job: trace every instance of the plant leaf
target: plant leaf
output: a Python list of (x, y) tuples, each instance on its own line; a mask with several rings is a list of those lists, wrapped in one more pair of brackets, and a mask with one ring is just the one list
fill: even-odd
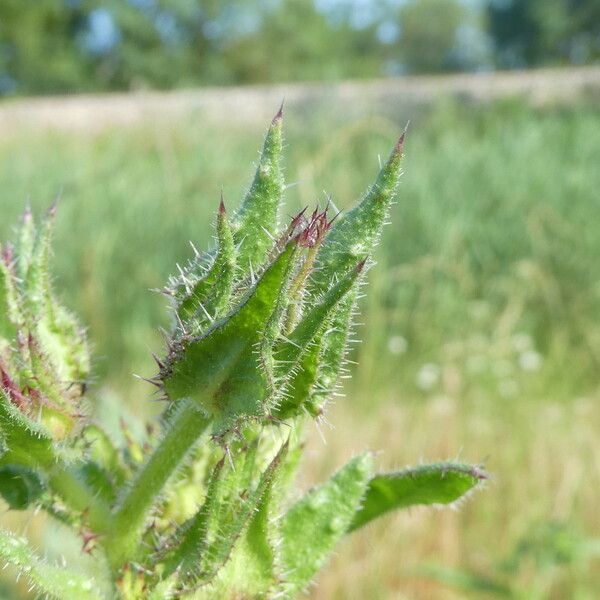
[(4, 435), (7, 452), (3, 458), (4, 463), (12, 459), (16, 462), (33, 463), (47, 466), (53, 462), (55, 455), (51, 439), (45, 427), (28, 419), (11, 401), (6, 391), (0, 387), (0, 430)]
[(354, 517), (349, 532), (357, 529), (374, 519), (392, 510), (418, 505), (452, 504), (474, 489), (487, 479), (487, 475), (480, 467), (469, 465), (444, 462), (421, 466), (396, 472), (377, 475), (370, 480), (361, 508)]
[(284, 371), (289, 372), (304, 350), (315, 338), (326, 322), (328, 317), (341, 300), (352, 290), (355, 282), (361, 273), (365, 262), (361, 261), (353, 270), (348, 273), (335, 285), (328, 290), (321, 302), (317, 304), (306, 313), (298, 325), (291, 333), (278, 351), (278, 358), (284, 362)]
[(238, 418), (263, 416), (265, 412), (265, 402), (270, 392), (270, 386), (264, 369), (255, 350), (264, 334), (265, 324), (277, 308), (294, 268), (297, 255), (297, 241), (292, 240), (267, 269), (253, 288), (232, 314), (219, 322), (204, 336), (191, 341), (169, 358), (170, 363), (163, 379), (165, 390), (172, 400), (187, 397), (194, 399), (207, 414), (215, 419), (215, 430), (224, 430)]
[[(277, 577), (278, 564), (276, 558), (277, 540), (273, 530), (272, 519), (276, 516), (279, 497), (280, 486), (285, 484), (286, 473), (288, 466), (288, 443), (282, 446), (276, 457), (274, 467), (270, 469), (264, 492), (242, 534), (236, 543), (226, 564), (218, 574), (211, 586), (212, 597), (219, 598), (231, 597), (240, 598), (259, 598), (268, 597), (268, 593)], [(292, 454), (292, 463), (297, 458)]]
[(334, 275), (346, 272), (363, 256), (371, 254), (379, 238), (393, 200), (401, 173), (400, 166), (403, 154), (404, 135), (402, 135), (386, 162), (381, 169), (375, 182), (367, 191), (362, 200), (352, 209), (338, 218), (320, 248), (317, 257), (317, 267), (312, 274), (313, 290), (321, 292), (327, 289)]
[(30, 316), (34, 325), (38, 342), (45, 355), (56, 371), (58, 380), (76, 382), (84, 382), (90, 370), (90, 360), (89, 351), (84, 333), (76, 318), (56, 300), (52, 289), (50, 275), (51, 245), (56, 205), (52, 205), (40, 227), (36, 238), (31, 261), (25, 282), (24, 297), (29, 306)]
[(322, 566), (336, 545), (345, 534), (359, 508), (371, 477), (372, 459), (371, 454), (363, 454), (352, 460), (325, 483), (311, 490), (287, 511), (280, 521), (280, 532), (282, 537), (281, 558), (281, 566), (286, 580), (284, 584), (286, 594), (291, 596), (303, 589)]
[(29, 546), (27, 540), (0, 529), (0, 557), (6, 562), (18, 568), (30, 581), (32, 585), (40, 595), (47, 595), (58, 600), (101, 600), (102, 596), (97, 593), (97, 584), (91, 579), (61, 567), (52, 566), (37, 557)]
[(11, 509), (18, 510), (23, 510), (26, 508), (43, 493), (44, 489), (43, 483), (39, 475), (31, 469), (18, 465), (9, 464), (0, 466), (0, 493)]
[[(185, 293), (178, 304), (177, 311), (181, 321), (187, 326), (185, 333), (197, 334), (208, 321), (205, 311), (209, 313), (212, 318), (220, 318), (226, 313), (233, 287), (236, 264), (236, 250), (232, 232), (223, 201), (221, 201), (217, 218), (217, 251), (211, 266), (206, 273), (196, 281), (188, 283), (183, 279), (179, 287), (185, 291)], [(182, 278), (187, 277), (184, 272)]]
[[(404, 142), (404, 133), (398, 141), (388, 159), (381, 169), (375, 182), (367, 191), (360, 203), (337, 220), (321, 246), (317, 256), (317, 264), (311, 278), (311, 293), (320, 294), (329, 288), (335, 275), (342, 274), (350, 268), (360, 257), (371, 254), (378, 241), (392, 204), (400, 177)], [(323, 339), (320, 357), (320, 366), (314, 388), (314, 393), (307, 404), (308, 410), (314, 414), (320, 414), (327, 399), (336, 386), (346, 353), (352, 318), (356, 306), (358, 285), (338, 306), (332, 317), (328, 335)]]
[(229, 559), (234, 546), (257, 511), (263, 498), (270, 488), (272, 480), (287, 453), (287, 443), (282, 445), (279, 451), (261, 475), (255, 487), (244, 486), (255, 464), (256, 455), (251, 446), (249, 451), (243, 451), (234, 458), (235, 468), (223, 459), (217, 464), (210, 483), (205, 502), (196, 515), (180, 528), (171, 543), (177, 543), (177, 536), (181, 539), (167, 561), (165, 572), (167, 576), (177, 569), (184, 584), (205, 584), (211, 581), (222, 567)]
[(273, 240), (277, 235), (278, 208), (281, 202), (284, 188), (284, 181), (280, 166), (280, 161), (282, 149), (282, 124), (283, 116), (281, 108), (274, 118), (269, 128), (265, 139), (261, 156), (253, 181), (233, 221), (235, 234), (234, 238), (239, 247), (239, 263), (243, 274), (248, 273), (252, 268), (257, 269), (264, 261), (273, 245)]
[(331, 316), (347, 297), (352, 295), (355, 285), (364, 265), (363, 260), (324, 295), (321, 301), (308, 311), (297, 326), (276, 351), (275, 355), (279, 363), (279, 376), (282, 382), (280, 387), (286, 391), (280, 394), (280, 399), (273, 411), (278, 418), (287, 418), (298, 415), (304, 406), (313, 414), (312, 404), (308, 402), (317, 376), (322, 340), (325, 334), (324, 328), (329, 324)]

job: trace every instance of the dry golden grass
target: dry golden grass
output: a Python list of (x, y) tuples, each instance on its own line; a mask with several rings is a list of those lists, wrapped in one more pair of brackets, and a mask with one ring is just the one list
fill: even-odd
[[(490, 573), (497, 560), (510, 552), (519, 539), (535, 524), (553, 521), (577, 524), (585, 534), (592, 536), (600, 531), (600, 514), (597, 507), (600, 484), (600, 409), (597, 398), (582, 398), (570, 405), (544, 404), (514, 406), (489, 402), (477, 407), (463, 405), (457, 398), (439, 397), (425, 403), (404, 403), (392, 396), (372, 417), (354, 409), (350, 398), (338, 402), (327, 418), (336, 427), (327, 433), (326, 447), (316, 429), (311, 431), (303, 477), (307, 485), (319, 480), (358, 449), (387, 449), (379, 457), (380, 467), (392, 468), (422, 461), (459, 457), (472, 461), (483, 460), (493, 476), (487, 487), (455, 510), (420, 509), (387, 517), (349, 538), (320, 577), (311, 597), (317, 600), (401, 599), (406, 598), (426, 600), (464, 598), (464, 594), (432, 581), (418, 572), (421, 564), (433, 562), (449, 566), (468, 565), (477, 571)], [(591, 565), (575, 574), (571, 568), (560, 569), (547, 597), (559, 599), (572, 597), (572, 577), (590, 590), (600, 587), (600, 572)], [(517, 588), (529, 589), (537, 574), (533, 568), (520, 573)]]

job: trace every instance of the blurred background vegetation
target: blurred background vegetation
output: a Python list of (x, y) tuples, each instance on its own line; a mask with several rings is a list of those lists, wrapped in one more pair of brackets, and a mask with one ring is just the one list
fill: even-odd
[(589, 64), (600, 59), (600, 3), (596, 0), (35, 0), (1, 0), (0, 5), (0, 95), (58, 93), (191, 86), (376, 77), (428, 72), (483, 71), (553, 65)]
[[(0, 0), (0, 124), (0, 239), (7, 239), (29, 199), (39, 215), (57, 195), (61, 198), (55, 246), (56, 282), (64, 301), (79, 312), (95, 345), (94, 380), (90, 388), (98, 418), (120, 436), (119, 420), (158, 412), (149, 389), (130, 374), (153, 374), (152, 352), (162, 349), (158, 327), (170, 324), (163, 297), (148, 291), (161, 286), (168, 274), (191, 254), (190, 239), (199, 249), (211, 243), (212, 221), (222, 187), (227, 207), (233, 211), (249, 182), (269, 112), (274, 112), (286, 85), (263, 90), (273, 105), (234, 113), (184, 101), (181, 112), (141, 117), (125, 127), (105, 118), (118, 101), (107, 94), (87, 126), (67, 127), (80, 100), (53, 104), (53, 128), (25, 118), (32, 104), (12, 96), (321, 80), (306, 97), (293, 96), (286, 110), (287, 215), (330, 197), (341, 210), (352, 206), (378, 171), (378, 162), (410, 119), (404, 175), (398, 201), (377, 253), (378, 267), (371, 272), (353, 359), (359, 363), (328, 415), (325, 447), (317, 430), (311, 431), (302, 481), (306, 486), (324, 477), (358, 449), (383, 447), (382, 468), (452, 457), (484, 461), (494, 477), (488, 489), (457, 512), (414, 511), (358, 532), (343, 546), (311, 595), (319, 600), (504, 598), (594, 600), (600, 587), (600, 374), (600, 94), (584, 88), (570, 101), (515, 96), (483, 101), (436, 91), (434, 77), (427, 104), (399, 94), (404, 75), (557, 66), (595, 65), (600, 59), (600, 4), (593, 0), (317, 0), (193, 0), (37, 0)], [(3, 525), (28, 532), (52, 556), (80, 562), (80, 542), (31, 514), (2, 516)], [(389, 76), (377, 96), (353, 82), (352, 94), (334, 95), (330, 82)], [(242, 87), (221, 93), (224, 106), (247, 106), (262, 96)], [(25, 590), (0, 590), (0, 598), (30, 598)], [(24, 106), (19, 123), (8, 123), (16, 105)]]

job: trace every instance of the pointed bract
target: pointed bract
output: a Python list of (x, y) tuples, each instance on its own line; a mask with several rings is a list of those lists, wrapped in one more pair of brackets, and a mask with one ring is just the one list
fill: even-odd
[(278, 236), (278, 213), (284, 190), (284, 181), (280, 163), (282, 148), (282, 130), (283, 114), (281, 108), (273, 119), (266, 135), (260, 159), (252, 183), (233, 220), (236, 244), (239, 244), (239, 264), (241, 271), (245, 274), (263, 263), (272, 247), (273, 241)]

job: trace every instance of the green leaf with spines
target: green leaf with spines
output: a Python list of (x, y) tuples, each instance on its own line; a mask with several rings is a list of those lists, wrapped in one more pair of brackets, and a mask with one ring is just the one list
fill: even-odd
[(370, 480), (360, 511), (356, 513), (349, 530), (356, 530), (376, 518), (390, 511), (417, 505), (445, 505), (454, 503), (479, 486), (488, 478), (482, 467), (458, 463), (442, 462), (410, 468), (398, 472), (378, 474)]
[(350, 269), (363, 256), (371, 254), (380, 236), (394, 198), (401, 173), (400, 167), (403, 154), (404, 136), (403, 134), (379, 173), (376, 181), (369, 189), (359, 204), (346, 213), (342, 213), (336, 220), (320, 248), (317, 257), (317, 267), (312, 276), (312, 291), (321, 292), (328, 288), (333, 277)]
[(305, 314), (295, 329), (290, 333), (277, 350), (277, 357), (282, 363), (282, 372), (287, 373), (290, 369), (290, 365), (295, 363), (309, 344), (315, 339), (317, 335), (327, 323), (327, 319), (338, 304), (352, 289), (356, 281), (362, 272), (365, 262), (364, 260), (359, 263), (336, 284), (329, 289), (323, 296), (322, 300), (310, 308)]
[(163, 565), (162, 577), (169, 576), (178, 570), (185, 579), (191, 576), (192, 569), (196, 569), (198, 558), (206, 543), (207, 537), (213, 526), (211, 522), (218, 522), (217, 515), (219, 509), (218, 501), (221, 494), (220, 489), (223, 484), (222, 472), (225, 467), (225, 459), (223, 458), (215, 465), (208, 484), (206, 496), (203, 504), (194, 516), (181, 525), (169, 541), (167, 545), (169, 552), (159, 560)]
[(282, 539), (280, 556), (284, 582), (283, 589), (287, 595), (292, 596), (305, 588), (323, 565), (334, 548), (346, 533), (356, 513), (359, 509), (370, 480), (372, 471), (372, 456), (367, 453), (354, 458), (326, 482), (308, 492), (283, 515), (279, 524), (279, 531)]
[(4, 435), (5, 441), (8, 451), (0, 460), (4, 462), (10, 460), (27, 465), (47, 465), (52, 464), (54, 457), (54, 450), (51, 437), (45, 427), (31, 420), (25, 415), (13, 404), (5, 391), (0, 388), (0, 430)]
[(92, 579), (62, 567), (52, 566), (36, 556), (29, 546), (27, 540), (4, 531), (0, 530), (0, 559), (14, 566), (30, 581), (32, 586), (40, 596), (47, 596), (56, 600), (102, 600), (103, 596), (98, 591), (98, 584)]
[(273, 410), (274, 416), (282, 420), (294, 417), (301, 413), (304, 409), (313, 416), (318, 416), (313, 410), (312, 398), (314, 394), (313, 386), (317, 383), (317, 379), (323, 334), (320, 334), (308, 347), (301, 357), (297, 367), (291, 374), (279, 401)]
[[(202, 276), (196, 278), (193, 273), (189, 273), (189, 282), (187, 273), (182, 273), (179, 288), (184, 290), (177, 302), (176, 308), (179, 318), (185, 329), (181, 334), (197, 335), (205, 328), (210, 318), (215, 319), (223, 317), (228, 310), (236, 272), (236, 259), (237, 251), (233, 237), (233, 232), (222, 199), (217, 216), (217, 249), (211, 265)], [(196, 261), (202, 261), (202, 257), (196, 257)]]
[[(345, 214), (340, 215), (325, 239), (317, 256), (317, 266), (311, 279), (310, 293), (321, 293), (329, 287), (334, 276), (343, 272), (351, 267), (359, 257), (372, 252), (378, 241), (387, 218), (400, 179), (404, 142), (404, 133), (398, 141), (388, 159), (381, 169), (376, 181), (369, 189), (359, 204)], [(319, 371), (313, 388), (314, 392), (306, 405), (314, 415), (320, 414), (326, 401), (336, 386), (344, 361), (358, 294), (357, 289), (338, 305), (331, 322), (330, 332), (322, 344)]]
[[(353, 316), (356, 310), (357, 298), (356, 288), (340, 302), (331, 318), (327, 332), (323, 337), (320, 353), (318, 359), (318, 367), (316, 381), (313, 385), (310, 396), (306, 403), (307, 410), (314, 416), (322, 414), (327, 401), (336, 388), (339, 377), (344, 367), (345, 356), (348, 348), (348, 342), (351, 336)], [(360, 280), (356, 287), (360, 286)]]
[(289, 440), (282, 448), (276, 457), (277, 463), (262, 495), (242, 534), (236, 542), (228, 560), (211, 583), (205, 594), (206, 598), (218, 600), (225, 597), (258, 598), (268, 597), (278, 578), (279, 565), (277, 559), (277, 548), (279, 541), (272, 523), (278, 516), (281, 487), (285, 486), (290, 464), (295, 465), (297, 453), (293, 451), (290, 458)]
[(283, 198), (284, 182), (280, 164), (282, 148), (282, 126), (283, 116), (282, 107), (272, 121), (266, 135), (261, 155), (252, 184), (233, 220), (235, 242), (239, 245), (238, 263), (244, 276), (252, 270), (257, 270), (267, 257), (278, 234), (278, 211)]
[(202, 337), (185, 343), (180, 350), (176, 350), (163, 377), (165, 391), (171, 400), (187, 397), (195, 399), (203, 410), (215, 419), (217, 429), (229, 427), (236, 419), (263, 416), (266, 410), (265, 402), (270, 390), (268, 379), (256, 351), (265, 332), (265, 326), (278, 305), (296, 265), (298, 250), (296, 242), (292, 239), (269, 266), (232, 314), (221, 320)]
[(255, 514), (287, 452), (287, 443), (283, 445), (254, 485), (252, 480), (257, 467), (257, 442), (231, 457), (231, 464), (224, 458), (217, 464), (210, 483), (205, 502), (196, 515), (182, 527), (170, 544), (178, 544), (167, 560), (164, 573), (168, 575), (177, 569), (181, 580), (185, 586), (209, 583), (229, 559), (236, 543)]
[(281, 391), (273, 413), (279, 418), (287, 418), (297, 415), (307, 404), (316, 377), (320, 355), (320, 347), (332, 314), (340, 303), (351, 294), (366, 262), (362, 261), (326, 292), (320, 302), (309, 308), (297, 326), (274, 352), (278, 362)]

